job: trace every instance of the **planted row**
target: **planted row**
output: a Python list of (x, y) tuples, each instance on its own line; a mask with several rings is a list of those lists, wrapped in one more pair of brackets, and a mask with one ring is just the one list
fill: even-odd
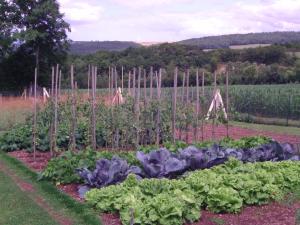
[(77, 172), (89, 187), (96, 187), (98, 188), (114, 184), (123, 182), (129, 174), (135, 174), (139, 179), (144, 178), (177, 178), (186, 172), (201, 169), (205, 169), (225, 163), (231, 156), (243, 162), (261, 162), (265, 161), (300, 160), (299, 154), (293, 148), (290, 144), (280, 144), (274, 141), (267, 144), (262, 145), (255, 148), (247, 149), (241, 149), (225, 148), (216, 144), (208, 148), (197, 148), (194, 146), (190, 146), (175, 153), (173, 153), (164, 148), (148, 153), (144, 153), (139, 151), (135, 154), (141, 166), (130, 166), (125, 160), (115, 156), (111, 160), (103, 159), (99, 159), (96, 163), (96, 167), (93, 171), (86, 168), (77, 169)]
[(115, 213), (119, 213), (123, 224), (132, 224), (148, 225), (152, 224), (165, 225), (177, 225), (198, 220), (201, 216), (200, 212), (200, 208), (208, 209), (214, 212), (224, 212), (237, 213), (242, 209), (243, 205), (264, 204), (272, 200), (277, 200), (282, 199), (285, 194), (294, 188), (300, 185), (300, 163), (291, 161), (273, 162), (243, 163), (235, 159), (231, 159), (222, 165), (208, 169), (191, 172), (183, 178), (177, 180), (161, 179), (145, 179), (138, 181), (134, 176), (130, 175), (122, 184), (109, 186), (99, 189), (93, 189), (86, 193), (85, 197), (88, 202), (101, 212)]
[[(76, 172), (76, 169), (81, 168), (86, 168), (90, 170), (95, 169), (96, 161), (101, 158), (106, 159), (112, 159), (114, 155), (126, 160), (129, 165), (133, 165), (140, 166), (139, 160), (136, 157), (136, 152), (132, 151), (128, 152), (119, 152), (105, 151), (95, 152), (88, 148), (84, 151), (73, 152), (67, 151), (62, 154), (58, 157), (51, 159), (48, 164), (46, 168), (41, 175), (42, 177), (53, 181), (56, 183), (74, 183), (83, 182)], [(222, 139), (218, 144), (223, 147), (232, 148), (234, 147), (243, 149), (246, 148), (256, 147), (260, 145), (265, 144), (270, 142), (269, 138), (257, 136), (258, 137), (245, 137), (238, 140), (234, 140), (226, 138)], [(176, 153), (181, 150), (188, 147), (187, 143), (180, 141), (174, 143), (166, 142), (163, 146), (172, 152)], [(148, 153), (153, 151), (157, 149), (157, 146), (142, 146), (138, 148), (140, 152)], [(200, 149), (201, 148), (207, 148), (212, 146), (214, 142), (208, 141), (200, 143), (196, 143), (195, 146)]]

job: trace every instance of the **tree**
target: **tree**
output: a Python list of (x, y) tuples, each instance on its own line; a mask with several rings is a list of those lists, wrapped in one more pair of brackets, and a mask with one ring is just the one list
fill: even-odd
[(59, 12), (59, 5), (56, 0), (12, 0), (12, 1), (18, 20), (15, 25), (18, 29), (18, 33), (16, 35), (17, 40), (23, 45), (32, 50), (32, 52), (35, 56), (35, 64), (39, 74), (41, 62), (45, 72), (52, 65), (59, 61), (65, 56), (68, 45), (67, 32), (70, 31), (70, 27), (68, 23), (63, 20), (63, 14)]

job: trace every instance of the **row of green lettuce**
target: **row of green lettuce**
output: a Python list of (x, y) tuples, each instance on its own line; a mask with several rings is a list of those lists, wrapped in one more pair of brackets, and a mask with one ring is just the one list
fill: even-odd
[(186, 222), (193, 222), (199, 220), (201, 216), (200, 209), (206, 209), (218, 213), (239, 213), (244, 205), (258, 205), (265, 204), (273, 200), (281, 200), (289, 192), (300, 185), (300, 162), (289, 161), (275, 162), (242, 163), (235, 159), (231, 159), (224, 164), (212, 168), (192, 172), (178, 180), (160, 179), (145, 179), (138, 181), (133, 175), (129, 175), (125, 182), (118, 185), (114, 185), (99, 189), (93, 189), (86, 193), (85, 197), (88, 203), (100, 212), (113, 213), (119, 213), (122, 223), (126, 225), (132, 224), (147, 225), (153, 224), (164, 225), (180, 225)]
[[(137, 160), (135, 151), (93, 151), (89, 148), (85, 149), (87, 150), (75, 152), (67, 151), (63, 153), (59, 156), (50, 160), (46, 168), (41, 174), (41, 178), (47, 179), (52, 181), (58, 184), (76, 183), (80, 183), (81, 179), (75, 171), (78, 168), (83, 168), (94, 169), (97, 160), (101, 158), (110, 159), (115, 155), (119, 156), (127, 161), (129, 165), (139, 165), (139, 161)], [(250, 148), (258, 146), (270, 142), (270, 138), (259, 136), (253, 137), (245, 137), (238, 140), (234, 140), (229, 138), (225, 138), (219, 141), (218, 144), (225, 147), (232, 148)], [(179, 141), (175, 143), (167, 142), (163, 146), (172, 152), (176, 152), (180, 149), (183, 149), (189, 145), (184, 142)], [(157, 146), (153, 146), (142, 146), (137, 149), (146, 153), (147, 153), (153, 150), (157, 149)], [(204, 142), (196, 143), (195, 142), (195, 146), (199, 148), (209, 147), (215, 142), (209, 141)]]

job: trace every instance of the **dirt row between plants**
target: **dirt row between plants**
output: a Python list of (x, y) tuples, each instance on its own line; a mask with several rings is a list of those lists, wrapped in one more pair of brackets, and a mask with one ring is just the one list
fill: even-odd
[(14, 182), (21, 190), (26, 195), (32, 199), (37, 205), (43, 209), (58, 223), (62, 225), (70, 225), (74, 224), (72, 220), (71, 219), (66, 217), (56, 210), (50, 205), (49, 205), (43, 197), (37, 193), (37, 192), (32, 184), (24, 180), (17, 175), (14, 171), (7, 167), (4, 163), (0, 161), (0, 171), (9, 176)]
[[(300, 144), (300, 134), (298, 135), (290, 135), (281, 133), (266, 131), (262, 131), (230, 125), (228, 129), (228, 133), (231, 138), (235, 139), (239, 139), (243, 137), (260, 135), (269, 137), (281, 143), (283, 143), (287, 142), (293, 144)], [(210, 124), (205, 124), (204, 129), (203, 140), (213, 140), (211, 139), (219, 140), (227, 136), (227, 129), (225, 125), (221, 125), (215, 126), (214, 131), (213, 133), (213, 126)], [(191, 129), (188, 133), (188, 143), (193, 143), (195, 139), (195, 134), (194, 130)], [(201, 129), (202, 128), (199, 128), (198, 133), (198, 140), (202, 140)], [(182, 140), (185, 140), (186, 136), (186, 132), (182, 132), (181, 136)], [(178, 131), (177, 136), (179, 136), (179, 132)]]

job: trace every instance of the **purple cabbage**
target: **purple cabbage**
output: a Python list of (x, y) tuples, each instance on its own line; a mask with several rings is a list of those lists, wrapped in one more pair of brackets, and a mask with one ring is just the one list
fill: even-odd
[(138, 151), (136, 155), (137, 158), (140, 162), (143, 168), (143, 170), (148, 178), (160, 178), (165, 177), (172, 178), (177, 176), (181, 174), (186, 171), (186, 160), (182, 159), (175, 154), (171, 152), (164, 148), (159, 149), (146, 154), (142, 152)]
[(89, 169), (85, 168), (81, 168), (76, 170), (79, 175), (89, 187), (94, 187), (99, 188), (110, 185), (119, 183), (123, 181), (127, 178), (128, 174), (135, 174), (139, 177), (143, 176), (143, 172), (139, 167), (135, 166), (129, 166), (126, 160), (120, 158), (115, 155), (111, 160), (105, 159), (99, 159), (96, 163), (96, 167), (94, 171), (90, 171)]
[(138, 151), (136, 156), (140, 163), (142, 168), (135, 166), (129, 166), (125, 160), (115, 156), (110, 160), (104, 159), (99, 159), (96, 163), (96, 167), (94, 171), (91, 171), (86, 168), (77, 169), (77, 172), (84, 181), (86, 186), (82, 186), (80, 190), (79, 190), (82, 196), (91, 187), (99, 188), (113, 184), (119, 183), (125, 180), (129, 174), (135, 174), (140, 179), (145, 177), (150, 178), (175, 178), (181, 175), (187, 171), (191, 171), (199, 169), (203, 169), (222, 164), (227, 161), (229, 157), (233, 157), (244, 162), (280, 161), (283, 160), (300, 160), (299, 152), (294, 149), (292, 145), (287, 143), (281, 144), (277, 142), (270, 142), (270, 143), (259, 146), (255, 148), (247, 149), (241, 149), (225, 148), (215, 144), (209, 148), (199, 149), (194, 146), (190, 146), (175, 153), (173, 153), (164, 148), (152, 151), (148, 154)]

